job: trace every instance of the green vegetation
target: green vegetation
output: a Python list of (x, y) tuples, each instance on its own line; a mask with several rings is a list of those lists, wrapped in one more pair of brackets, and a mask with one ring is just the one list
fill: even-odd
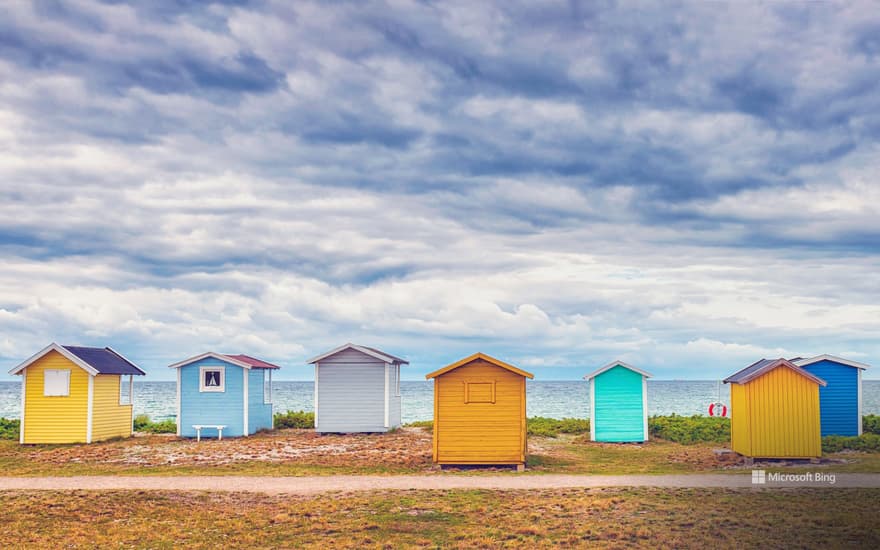
[(868, 433), (880, 435), (880, 415), (865, 415), (863, 418), (863, 433), (868, 434)]
[(679, 416), (674, 414), (669, 416), (653, 416), (649, 418), (648, 427), (651, 436), (669, 441), (684, 444), (691, 444), (704, 442), (719, 443), (726, 443), (730, 441), (730, 419), (720, 417), (708, 417), (700, 415), (686, 416)]
[(148, 415), (143, 414), (135, 417), (133, 425), (135, 432), (144, 432), (156, 434), (171, 433), (176, 433), (176, 424), (174, 420), (168, 419), (153, 423)]
[(875, 508), (865, 503), (876, 502), (880, 493), (877, 489), (806, 489), (779, 491), (704, 489), (627, 489), (621, 488), (524, 491), (469, 490), (376, 492), (309, 496), (147, 491), (5, 492), (0, 497), (4, 520), (0, 525), (0, 539), (7, 548), (49, 548), (61, 545), (71, 548), (272, 548), (276, 547), (319, 548), (557, 548), (561, 547), (642, 548), (732, 547), (797, 548), (880, 547)]
[(423, 421), (416, 421), (405, 424), (404, 423), (404, 427), (408, 427), (421, 428), (427, 431), (433, 431), (433, 420), (425, 420)]
[(18, 440), (20, 432), (20, 419), (12, 419), (0, 418), (0, 439), (9, 440)]
[(313, 412), (295, 411), (288, 411), (285, 413), (276, 413), (274, 416), (274, 425), (276, 429), (294, 428), (309, 429), (314, 428), (315, 424), (315, 416)]
[(557, 419), (542, 417), (531, 417), (527, 419), (527, 430), (529, 435), (541, 436), (554, 438), (559, 436), (559, 434), (580, 434), (589, 433), (590, 429), (590, 421), (586, 419), (569, 418)]
[(880, 452), (880, 435), (873, 433), (863, 433), (863, 435), (850, 437), (840, 436), (827, 436), (822, 438), (822, 450), (827, 453), (848, 450), (867, 452)]
[[(548, 437), (553, 438), (557, 437), (561, 434), (579, 434), (588, 433), (590, 429), (590, 421), (586, 419), (568, 418), (558, 419), (543, 417), (531, 417), (527, 419), (527, 430), (529, 435)], [(433, 420), (409, 422), (403, 426), (410, 427), (421, 428), (427, 431), (433, 431)]]

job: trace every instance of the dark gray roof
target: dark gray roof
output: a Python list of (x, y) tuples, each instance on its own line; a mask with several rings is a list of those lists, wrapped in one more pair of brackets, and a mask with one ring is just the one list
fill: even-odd
[(145, 375), (145, 372), (110, 348), (98, 348), (74, 346), (62, 346), (68, 351), (93, 368), (100, 374), (133, 375)]
[(790, 361), (783, 358), (778, 359), (762, 359), (737, 372), (724, 380), (724, 383), (731, 383), (744, 384), (778, 367), (783, 366), (790, 368), (805, 377), (814, 381), (823, 386), (828, 384), (822, 379), (797, 366)]

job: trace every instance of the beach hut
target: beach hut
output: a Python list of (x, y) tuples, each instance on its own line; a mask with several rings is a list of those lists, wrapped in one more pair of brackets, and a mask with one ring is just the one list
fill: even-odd
[(645, 442), (648, 438), (647, 405), (647, 380), (651, 375), (647, 372), (621, 361), (613, 361), (583, 378), (590, 382), (590, 429), (592, 441), (609, 442)]
[(532, 374), (483, 353), (477, 353), (426, 375), (427, 379), (434, 379), (434, 408), (433, 459), (435, 463), (462, 465), (473, 464), (514, 465), (521, 471), (524, 467), (526, 456), (526, 378), (533, 378)]
[(829, 355), (822, 355), (810, 358), (794, 360), (793, 363), (808, 372), (826, 381), (828, 385), (819, 388), (821, 435), (857, 436), (862, 434), (862, 371), (868, 368), (869, 365)]
[(734, 451), (748, 457), (773, 458), (813, 458), (821, 456), (819, 387), (827, 385), (824, 380), (810, 373), (788, 360), (781, 359), (762, 359), (729, 377), (723, 381), (731, 384), (731, 444)]
[(109, 347), (99, 348), (61, 345), (53, 343), (11, 370), (10, 374), (22, 375), (20, 444), (56, 443), (87, 443), (117, 437), (129, 437), (132, 433), (132, 376), (146, 374), (140, 368)]
[(223, 436), (246, 436), (260, 430), (273, 428), (272, 393), (272, 374), (279, 366), (242, 354), (224, 354), (207, 352), (169, 366), (177, 371), (177, 435), (182, 437)]
[(315, 365), (315, 431), (325, 433), (386, 432), (401, 426), (400, 366), (410, 364), (405, 360), (374, 348), (348, 343), (310, 359), (307, 363)]

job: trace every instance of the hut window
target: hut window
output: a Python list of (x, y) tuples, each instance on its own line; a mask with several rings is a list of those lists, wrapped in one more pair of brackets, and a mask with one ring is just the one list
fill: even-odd
[(495, 381), (474, 381), (474, 382), (465, 382), (465, 403), (495, 403)]
[(219, 366), (217, 367), (200, 367), (200, 392), (225, 392), (225, 367)]
[(264, 404), (272, 404), (272, 369), (263, 369), (264, 373), (264, 388), (263, 386), (264, 394)]
[(396, 367), (395, 371), (396, 383), (396, 393), (395, 395), (399, 397), (401, 395), (400, 386), (400, 367), (399, 363)]
[(69, 396), (70, 378), (70, 369), (61, 370), (55, 369), (46, 369), (44, 372), (44, 396)]

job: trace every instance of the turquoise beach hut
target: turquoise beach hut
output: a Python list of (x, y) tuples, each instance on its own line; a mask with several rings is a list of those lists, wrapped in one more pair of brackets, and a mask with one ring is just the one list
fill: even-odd
[(865, 364), (830, 355), (821, 355), (815, 357), (791, 361), (796, 365), (827, 382), (826, 386), (819, 386), (821, 436), (835, 435), (844, 436), (857, 436), (862, 434), (862, 371), (869, 367)]
[(621, 361), (613, 361), (583, 378), (590, 381), (590, 418), (591, 440), (601, 442), (645, 442), (648, 438), (647, 405), (647, 386), (646, 381), (651, 374)]
[(273, 428), (271, 373), (281, 367), (243, 354), (233, 355), (208, 352), (168, 366), (177, 370), (177, 435), (182, 437), (223, 436), (246, 436), (260, 430)]

